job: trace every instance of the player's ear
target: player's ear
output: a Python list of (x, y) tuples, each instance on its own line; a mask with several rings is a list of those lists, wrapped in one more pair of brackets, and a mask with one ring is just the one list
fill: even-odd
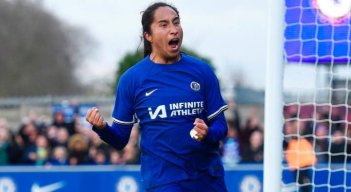
[(152, 43), (152, 38), (151, 34), (150, 34), (146, 32), (143, 33), (145, 34), (143, 34), (145, 39), (151, 43)]

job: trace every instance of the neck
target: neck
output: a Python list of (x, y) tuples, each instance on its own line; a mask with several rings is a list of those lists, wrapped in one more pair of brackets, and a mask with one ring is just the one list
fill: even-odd
[(151, 53), (150, 58), (154, 63), (161, 64), (171, 64), (179, 61), (181, 57), (180, 58), (180, 54), (176, 55), (178, 56), (172, 57), (163, 57), (158, 55), (154, 53)]

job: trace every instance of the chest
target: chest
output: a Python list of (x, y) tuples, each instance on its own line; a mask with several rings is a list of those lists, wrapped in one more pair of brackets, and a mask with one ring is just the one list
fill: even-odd
[(143, 81), (140, 87), (136, 90), (135, 105), (137, 116), (146, 119), (166, 119), (178, 117), (187, 117), (196, 116), (202, 113), (206, 107), (205, 96), (205, 86), (203, 78), (198, 74), (187, 71), (178, 70), (176, 71), (163, 71), (147, 77)]

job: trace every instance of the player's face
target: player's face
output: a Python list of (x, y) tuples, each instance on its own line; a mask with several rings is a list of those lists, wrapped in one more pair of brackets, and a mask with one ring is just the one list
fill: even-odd
[(151, 59), (159, 63), (173, 63), (179, 60), (180, 54), (179, 55), (183, 36), (183, 32), (182, 28), (180, 24), (180, 19), (176, 12), (172, 8), (168, 7), (159, 7), (154, 13), (154, 19), (151, 25), (151, 34), (145, 34), (146, 39), (151, 42), (152, 48)]

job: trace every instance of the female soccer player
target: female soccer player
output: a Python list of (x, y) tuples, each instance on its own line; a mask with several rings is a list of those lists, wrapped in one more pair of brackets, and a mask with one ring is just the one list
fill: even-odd
[[(116, 99), (112, 117), (113, 121), (111, 127), (106, 123), (96, 107), (88, 111), (86, 118), (93, 126), (93, 130), (98, 133), (101, 139), (120, 150), (127, 144), (132, 126), (137, 120), (141, 129), (141, 171), (145, 189), (152, 192), (159, 192), (163, 191), (170, 192), (218, 192), (227, 191), (224, 180), (224, 172), (219, 153), (219, 141), (226, 136), (227, 128), (223, 112), (227, 107), (221, 95), (218, 81), (208, 64), (200, 60), (180, 52), (183, 36), (183, 32), (178, 11), (175, 7), (165, 3), (154, 3), (143, 12), (142, 21), (145, 57), (121, 76), (116, 93)], [(193, 128), (193, 136), (189, 134)]]

